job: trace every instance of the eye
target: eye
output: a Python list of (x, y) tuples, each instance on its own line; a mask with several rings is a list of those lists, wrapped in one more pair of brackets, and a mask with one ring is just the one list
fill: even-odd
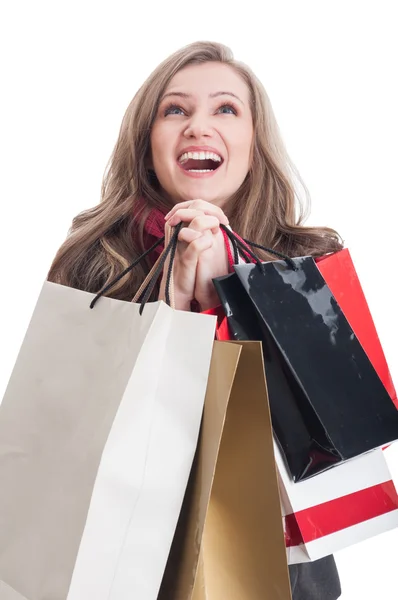
[(185, 114), (183, 109), (179, 106), (174, 104), (170, 104), (165, 108), (163, 112), (165, 117), (166, 116), (172, 114), (172, 115)]
[(218, 111), (222, 113), (220, 114), (232, 114), (237, 115), (237, 111), (234, 106), (233, 106), (230, 104), (223, 104), (223, 105), (219, 107)]

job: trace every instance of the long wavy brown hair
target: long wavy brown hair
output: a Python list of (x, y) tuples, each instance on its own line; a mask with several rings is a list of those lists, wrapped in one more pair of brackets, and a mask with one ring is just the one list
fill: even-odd
[[(144, 251), (144, 223), (151, 209), (158, 208), (166, 213), (171, 207), (162, 194), (156, 179), (148, 169), (148, 159), (150, 152), (150, 133), (158, 108), (159, 101), (173, 76), (185, 66), (215, 61), (229, 65), (241, 76), (248, 86), (251, 98), (251, 108), (254, 126), (253, 157), (251, 168), (244, 182), (227, 204), (225, 211), (234, 230), (243, 237), (291, 256), (319, 255), (340, 250), (343, 243), (335, 230), (324, 227), (307, 227), (303, 225), (310, 199), (308, 191), (285, 149), (268, 96), (261, 83), (247, 66), (235, 60), (230, 49), (222, 44), (207, 42), (197, 42), (180, 49), (158, 66), (138, 91), (129, 105), (122, 121), (119, 136), (104, 175), (100, 204), (75, 216), (67, 238), (56, 255), (48, 275), (50, 281), (95, 293), (99, 291), (117, 276)], [(152, 266), (146, 259), (115, 285), (108, 295), (118, 299), (130, 300)], [(268, 260), (274, 258), (263, 253), (262, 258)]]

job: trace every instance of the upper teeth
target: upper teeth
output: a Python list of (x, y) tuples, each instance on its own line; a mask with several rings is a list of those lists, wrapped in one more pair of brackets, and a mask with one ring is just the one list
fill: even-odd
[(199, 152), (186, 152), (181, 155), (178, 162), (183, 163), (190, 159), (199, 160), (212, 160), (217, 162), (221, 162), (222, 158), (217, 154), (213, 152), (206, 152), (203, 151)]

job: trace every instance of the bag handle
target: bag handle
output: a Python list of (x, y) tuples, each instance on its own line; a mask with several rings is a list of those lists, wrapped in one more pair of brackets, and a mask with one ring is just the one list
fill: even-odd
[(175, 309), (174, 283), (173, 274), (174, 258), (178, 240), (178, 234), (174, 241), (173, 238), (170, 227), (166, 227), (165, 242), (165, 249), (164, 249), (138, 290), (132, 300), (132, 302), (140, 303), (145, 305), (151, 294), (162, 271), (167, 259), (169, 251), (169, 246), (172, 242), (171, 249), (171, 255), (169, 264), (167, 268), (167, 275), (165, 287), (165, 298), (166, 302), (171, 308)]
[[(93, 309), (98, 300), (109, 291), (118, 282), (145, 258), (149, 254), (157, 248), (161, 244), (165, 243), (165, 248), (157, 260), (132, 300), (141, 304), (139, 313), (142, 314), (143, 310), (151, 295), (162, 272), (168, 256), (170, 256), (167, 272), (165, 287), (165, 299), (166, 303), (173, 308), (175, 307), (173, 277), (173, 270), (174, 262), (178, 241), (178, 235), (184, 223), (179, 223), (176, 227), (172, 228), (173, 232), (168, 240), (166, 235), (161, 238), (100, 291), (94, 298), (90, 304), (90, 309)], [(282, 259), (294, 270), (298, 270), (292, 259), (285, 255), (279, 252), (242, 238), (227, 227), (221, 223), (220, 227), (223, 233), (227, 248), (229, 258), (230, 266), (239, 263), (239, 253), (247, 263), (254, 262), (264, 273), (264, 264), (258, 256), (251, 250), (250, 246), (261, 249)], [(230, 240), (234, 253), (233, 260), (230, 251), (230, 247), (226, 240)]]
[(164, 249), (158, 258), (136, 293), (131, 301), (133, 303), (138, 303), (140, 299), (144, 294), (151, 282), (165, 251)]
[(254, 253), (250, 247), (261, 249), (285, 261), (292, 270), (298, 270), (293, 260), (286, 255), (277, 251), (242, 238), (223, 224), (221, 224), (220, 227), (223, 233), (227, 248), (227, 252), (229, 248), (229, 241), (230, 241), (234, 252), (234, 256), (232, 260), (232, 253), (228, 251), (229, 260), (231, 268), (235, 264), (239, 264), (239, 252), (246, 263), (255, 262), (262, 272), (264, 272), (264, 264), (258, 256)]
[[(170, 259), (167, 272), (165, 291), (165, 297), (166, 303), (171, 306), (172, 301), (174, 305), (174, 288), (172, 291), (174, 260), (178, 242), (178, 235), (184, 223), (180, 223), (174, 228), (169, 242), (163, 251), (138, 291), (135, 295), (132, 301), (137, 301), (141, 304), (139, 313), (141, 314), (153, 291), (167, 259), (170, 253)], [(165, 242), (167, 236), (164, 236), (140, 256), (128, 267), (101, 290), (94, 298), (90, 304), (90, 309), (93, 309), (98, 300), (111, 289), (119, 281), (137, 265), (149, 254), (161, 244)]]

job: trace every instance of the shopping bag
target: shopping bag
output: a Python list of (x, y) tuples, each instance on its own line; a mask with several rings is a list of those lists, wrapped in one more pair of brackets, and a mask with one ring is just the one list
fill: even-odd
[(398, 527), (398, 495), (382, 450), (378, 449), (346, 462), (305, 481), (297, 483), (292, 482), (279, 448), (275, 443), (275, 455), (278, 468), (288, 564), (292, 564), (312, 561), (322, 558), (347, 547)]
[[(316, 264), (324, 279), (347, 319), (394, 403), (398, 407), (398, 400), (397, 395), (375, 325), (348, 248), (339, 251), (315, 258)], [(225, 298), (223, 304), (228, 316), (226, 317), (221, 305), (213, 311), (206, 311), (206, 314), (215, 314), (218, 318), (217, 331), (219, 339), (236, 339), (239, 335), (239, 323), (235, 315), (239, 308), (236, 302), (232, 312)], [(231, 272), (234, 268), (233, 245), (225, 230), (223, 229)], [(224, 286), (233, 285), (234, 276), (227, 276), (225, 281), (218, 291), (222, 296)], [(250, 256), (246, 252), (246, 261), (255, 262), (254, 255)], [(238, 255), (236, 265), (246, 262)], [(245, 242), (233, 233), (247, 248), (250, 242)], [(236, 288), (232, 288), (233, 293), (237, 292)], [(239, 314), (239, 322), (243, 315)], [(232, 279), (231, 284), (227, 281)], [(274, 253), (269, 248), (269, 252)], [(247, 339), (243, 335), (242, 339)], [(230, 290), (228, 294), (230, 298)]]
[[(295, 269), (283, 261), (268, 262), (261, 265), (241, 264), (234, 266), (235, 273), (214, 281), (229, 322), (229, 328), (238, 339), (260, 339), (263, 343), (264, 356), (274, 432), (283, 451), (294, 481), (300, 481), (339, 463), (381, 446), (398, 438), (398, 412), (360, 342), (311, 257), (292, 259)], [(238, 280), (246, 294), (239, 292)]]
[(397, 395), (379, 337), (354, 265), (349, 250), (346, 248), (338, 252), (314, 259), (316, 264), (323, 277), (362, 346), (395, 405), (398, 409), (398, 400)]
[(142, 315), (138, 304), (103, 298), (90, 310), (93, 295), (46, 281), (43, 287), (0, 408), (0, 600), (88, 600), (156, 599), (172, 541), (197, 445), (214, 337), (215, 318), (171, 309), (163, 302), (147, 304)]
[(202, 427), (195, 461), (158, 600), (218, 600), (223, 597), (232, 600), (290, 600), (291, 598), (272, 438), (272, 434), (260, 343), (253, 342), (240, 344), (215, 342), (206, 396)]

